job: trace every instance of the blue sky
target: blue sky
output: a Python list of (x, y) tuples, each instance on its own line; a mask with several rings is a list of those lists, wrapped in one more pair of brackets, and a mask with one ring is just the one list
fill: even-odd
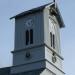
[[(0, 67), (2, 67), (11, 66), (12, 64), (12, 56), (11, 52), (14, 48), (14, 24), (13, 20), (9, 20), (10, 17), (21, 12), (35, 7), (51, 2), (53, 0), (0, 0)], [(61, 36), (60, 35), (61, 39), (61, 46), (62, 54), (64, 58), (64, 63), (63, 61), (64, 67), (64, 69), (66, 73), (66, 75), (75, 75), (75, 71), (74, 73), (75, 69), (75, 24), (74, 26), (75, 22), (75, 0), (57, 0), (58, 5), (62, 15), (64, 22), (66, 27), (60, 30)]]

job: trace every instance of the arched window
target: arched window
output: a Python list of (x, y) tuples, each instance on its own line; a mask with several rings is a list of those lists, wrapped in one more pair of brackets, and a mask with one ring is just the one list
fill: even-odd
[(27, 29), (26, 34), (26, 45), (30, 44), (29, 43), (29, 31)]
[(26, 39), (26, 45), (33, 44), (33, 29), (29, 29), (31, 30), (26, 30), (26, 37), (25, 35)]
[(50, 32), (50, 38), (51, 44), (50, 42), (52, 48), (52, 32)]
[(52, 32), (50, 32), (50, 39), (51, 43), (50, 43), (52, 48), (56, 49), (55, 48), (55, 36), (56, 35), (52, 34)]
[(30, 33), (30, 44), (33, 44), (33, 30), (31, 28)]
[(53, 33), (53, 47), (55, 50), (55, 35)]

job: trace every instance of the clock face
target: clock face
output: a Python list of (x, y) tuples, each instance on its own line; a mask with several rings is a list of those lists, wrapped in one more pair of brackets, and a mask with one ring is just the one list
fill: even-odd
[(31, 27), (33, 24), (33, 23), (32, 19), (28, 19), (25, 23), (25, 24), (27, 27)]
[(52, 19), (49, 18), (49, 31), (55, 34), (55, 24)]

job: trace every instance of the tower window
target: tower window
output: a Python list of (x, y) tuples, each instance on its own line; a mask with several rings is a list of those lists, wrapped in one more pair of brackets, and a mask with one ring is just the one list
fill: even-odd
[(50, 42), (51, 46), (52, 47), (55, 49), (55, 35), (51, 33), (53, 32), (50, 32), (50, 38), (51, 44)]
[(33, 30), (31, 28), (30, 33), (30, 44), (33, 44)]
[(30, 44), (29, 43), (29, 31), (27, 29), (26, 34), (26, 45)]
[(50, 36), (51, 46), (52, 48), (52, 33), (50, 31)]
[(53, 47), (55, 50), (55, 35), (53, 33)]
[(26, 31), (26, 37), (25, 35), (26, 39), (26, 45), (33, 44), (33, 30), (31, 29)]

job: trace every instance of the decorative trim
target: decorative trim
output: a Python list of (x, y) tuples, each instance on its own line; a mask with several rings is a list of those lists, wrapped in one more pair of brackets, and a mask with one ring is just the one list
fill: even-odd
[(64, 72), (52, 63), (46, 59), (45, 58), (46, 61), (56, 68), (60, 71), (65, 74)]
[(44, 59), (42, 59), (42, 60), (30, 62), (25, 64), (23, 64), (12, 66), (13, 67), (18, 67), (30, 64), (41, 62), (46, 60)]
[[(37, 71), (42, 71), (46, 69), (44, 68), (39, 68), (41, 69), (37, 69), (24, 72), (16, 73), (13, 74), (12, 72), (12, 75), (16, 74), (14, 75), (22, 75), (22, 73), (32, 72)], [(24, 73), (24, 75), (25, 75), (25, 74)]]
[(27, 49), (31, 49), (41, 47), (45, 45), (43, 44), (39, 44), (41, 45), (35, 45), (25, 48), (21, 49), (17, 49), (13, 51), (10, 52), (12, 53), (19, 52), (29, 50)]
[(29, 49), (37, 48), (40, 47), (45, 46), (50, 50), (56, 54), (60, 59), (64, 60), (65, 59), (61, 56), (53, 49), (46, 44), (44, 43), (45, 44), (31, 46), (27, 48), (19, 49), (18, 49), (10, 52), (13, 53), (25, 51)]
[(47, 68), (46, 69), (52, 73), (53, 75), (57, 75), (56, 74)]
[(65, 59), (61, 56), (53, 49), (46, 44), (45, 45), (46, 47), (57, 55), (60, 59), (64, 60)]
[[(44, 62), (48, 61), (47, 62), (49, 63), (53, 66), (60, 71), (65, 74), (63, 71), (56, 66), (46, 59), (42, 59), (42, 60), (32, 62), (24, 64), (16, 65), (11, 67), (18, 67), (26, 65), (36, 63), (45, 61)], [(45, 63), (45, 65), (46, 65), (46, 64)], [(45, 67), (46, 69), (46, 66)], [(48, 68), (48, 70), (49, 70), (49, 69)]]

